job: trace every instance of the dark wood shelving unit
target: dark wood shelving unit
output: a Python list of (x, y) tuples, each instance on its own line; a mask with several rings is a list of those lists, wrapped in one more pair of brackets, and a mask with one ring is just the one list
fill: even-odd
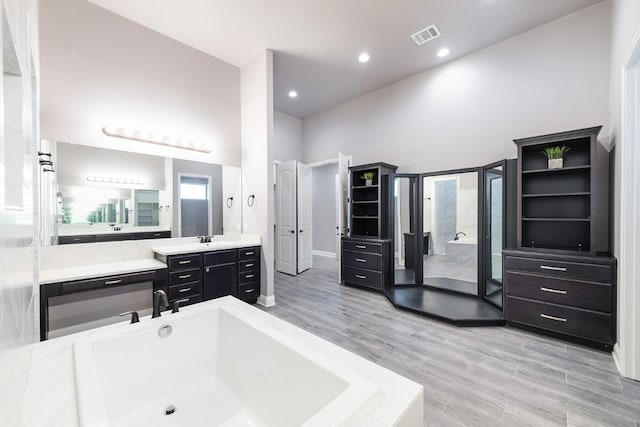
[[(608, 202), (607, 198), (608, 174), (608, 153), (596, 139), (601, 127), (594, 127), (579, 130), (537, 137), (515, 140), (518, 147), (518, 194), (520, 202), (518, 208), (518, 247), (524, 250), (531, 249), (550, 249), (591, 255), (608, 250), (607, 227)], [(564, 145), (570, 147), (564, 158), (564, 167), (555, 169), (547, 169), (547, 159), (543, 152), (544, 148)]]
[[(601, 126), (517, 140), (518, 160), (517, 250), (503, 250), (503, 276), (505, 288), (505, 315), (509, 324), (610, 351), (615, 342), (616, 260), (609, 255), (608, 214), (610, 189), (608, 183), (609, 154), (597, 140)], [(563, 145), (570, 147), (564, 158), (564, 168), (548, 169), (546, 156), (542, 152), (545, 148)]]
[[(350, 224), (350, 236), (360, 238), (388, 238), (390, 234), (389, 198), (390, 190), (390, 176), (397, 170), (396, 166), (383, 163), (373, 163), (364, 165), (354, 166), (350, 168), (351, 179), (350, 194), (351, 209)], [(375, 172), (371, 185), (367, 185), (362, 175), (367, 172)]]

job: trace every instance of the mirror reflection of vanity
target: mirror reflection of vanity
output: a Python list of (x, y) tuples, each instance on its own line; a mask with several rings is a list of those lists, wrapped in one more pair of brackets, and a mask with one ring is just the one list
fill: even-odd
[(242, 227), (240, 171), (238, 167), (191, 161), (61, 142), (46, 141), (44, 145), (51, 153), (55, 168), (55, 179), (43, 187), (43, 205), (46, 211), (43, 244), (63, 244), (194, 236), (199, 235), (240, 234)]

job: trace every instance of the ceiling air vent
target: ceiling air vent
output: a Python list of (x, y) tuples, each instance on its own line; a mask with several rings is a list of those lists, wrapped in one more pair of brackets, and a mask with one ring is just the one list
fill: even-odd
[(419, 46), (431, 40), (441, 36), (439, 29), (434, 25), (430, 26), (425, 28), (411, 35), (411, 37), (415, 42)]

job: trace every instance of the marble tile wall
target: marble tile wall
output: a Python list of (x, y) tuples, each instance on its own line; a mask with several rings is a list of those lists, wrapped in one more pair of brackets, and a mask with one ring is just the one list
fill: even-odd
[(38, 74), (32, 66), (34, 59), (31, 54), (37, 41), (36, 1), (3, 0), (0, 12), (2, 19), (3, 78), (0, 82), (0, 98), (3, 113), (0, 117), (0, 218), (0, 415), (0, 424), (7, 426), (20, 425), (21, 409), (25, 400), (27, 382), (32, 353), (32, 344), (35, 340), (35, 326), (34, 285), (37, 281), (39, 245), (36, 238), (38, 220), (37, 183), (38, 166), (35, 145), (37, 138), (37, 96), (34, 76)]

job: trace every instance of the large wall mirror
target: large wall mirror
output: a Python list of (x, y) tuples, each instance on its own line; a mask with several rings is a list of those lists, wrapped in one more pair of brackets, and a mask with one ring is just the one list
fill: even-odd
[(46, 227), (49, 236), (43, 236), (43, 244), (56, 244), (60, 236), (82, 235), (109, 231), (126, 232), (171, 231), (171, 237), (181, 237), (242, 233), (241, 180), (240, 168), (231, 166), (183, 160), (68, 143), (47, 141), (42, 147), (46, 146), (55, 165), (55, 180), (46, 185), (54, 189), (46, 192), (51, 200), (43, 200), (44, 206), (52, 206), (48, 223), (53, 223), (54, 227)]

